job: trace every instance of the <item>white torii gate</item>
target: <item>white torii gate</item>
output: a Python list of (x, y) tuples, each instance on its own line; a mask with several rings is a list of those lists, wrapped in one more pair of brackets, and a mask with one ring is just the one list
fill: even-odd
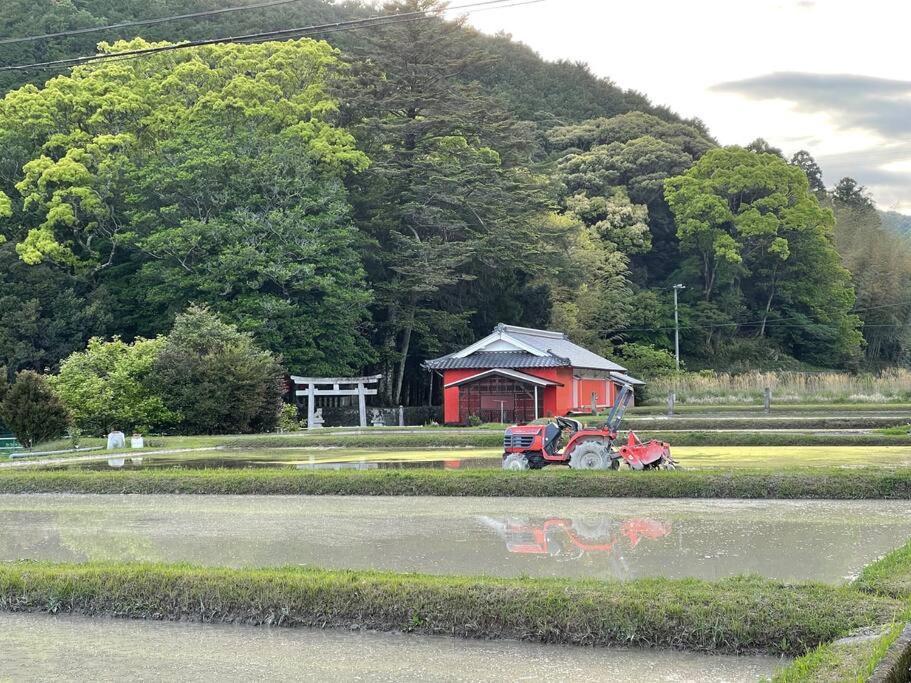
[(377, 389), (368, 389), (365, 385), (375, 385), (382, 379), (382, 375), (373, 376), (348, 378), (324, 378), (291, 376), (291, 380), (297, 386), (296, 396), (307, 396), (308, 400), (307, 416), (308, 424), (308, 429), (314, 429), (315, 404), (317, 396), (358, 396), (360, 427), (367, 427), (366, 396), (378, 395)]

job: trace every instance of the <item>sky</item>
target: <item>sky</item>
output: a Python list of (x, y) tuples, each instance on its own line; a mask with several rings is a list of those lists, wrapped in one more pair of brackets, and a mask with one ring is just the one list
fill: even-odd
[(636, 90), (684, 116), (701, 118), (721, 144), (746, 144), (761, 136), (788, 155), (805, 148), (818, 160), (828, 186), (849, 175), (867, 187), (881, 208), (911, 214), (911, 61), (908, 44), (911, 39), (911, 3), (907, 0), (618, 0), (545, 0), (542, 4), (476, 12), (468, 18), (475, 27), (488, 33), (507, 32), (549, 60), (586, 61), (594, 72), (624, 88)]

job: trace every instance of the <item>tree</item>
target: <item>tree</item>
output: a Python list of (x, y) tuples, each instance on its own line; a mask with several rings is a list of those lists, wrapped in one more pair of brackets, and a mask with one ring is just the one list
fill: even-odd
[[(860, 320), (850, 313), (855, 301), (850, 278), (832, 244), (833, 213), (820, 207), (803, 171), (772, 154), (756, 154), (738, 147), (711, 150), (684, 174), (666, 182), (666, 197), (677, 221), (681, 247), (697, 277), (705, 304), (720, 306), (733, 319), (744, 313), (755, 320), (755, 336), (764, 337), (767, 332), (801, 358), (847, 362), (858, 354), (862, 339), (856, 328)], [(777, 318), (797, 323), (771, 329)]]
[(759, 154), (771, 154), (779, 157), (783, 159), (784, 155), (781, 149), (773, 146), (763, 138), (759, 137), (754, 140), (746, 146), (745, 150)]
[(874, 366), (903, 364), (911, 358), (911, 243), (883, 227), (876, 207), (847, 203), (834, 199), (831, 203), (836, 215), (835, 243), (846, 267), (851, 271), (856, 289), (858, 314), (863, 321), (866, 360)]
[(528, 126), (521, 126), (477, 86), (460, 81), (458, 76), (490, 59), (463, 39), (463, 22), (443, 21), (444, 4), (435, 0), (404, 0), (384, 5), (384, 13), (425, 12), (430, 19), (371, 30), (366, 46), (357, 54), (366, 60), (354, 68), (359, 77), (345, 95), (353, 128), (372, 161), (370, 168), (354, 180), (353, 197), (358, 225), (373, 242), (366, 264), (376, 293), (377, 343), (386, 380), (384, 391), (387, 402), (401, 403), (407, 376), (416, 377), (412, 384), (422, 388), (426, 378), (412, 358), (413, 346), (433, 347), (440, 344), (436, 330), (460, 328), (462, 336), (472, 336), (468, 322), (473, 313), (507, 293), (479, 286), (478, 281), (505, 282), (522, 280), (517, 274), (532, 269), (539, 260), (535, 252), (539, 239), (529, 231), (546, 198), (539, 181), (518, 162), (527, 158), (532, 139)]
[(865, 187), (860, 185), (855, 179), (848, 177), (843, 177), (837, 184), (833, 190), (832, 194), (834, 199), (843, 204), (853, 206), (859, 208), (869, 208), (873, 207), (873, 202), (868, 193)]
[(58, 367), (60, 359), (83, 347), (91, 336), (105, 334), (111, 323), (110, 298), (106, 288), (93, 289), (80, 279), (51, 265), (28, 266), (18, 259), (13, 242), (0, 245), (0, 364), (6, 364), (12, 374), (27, 369), (39, 372), (54, 372)]
[(149, 383), (160, 396), (167, 409), (181, 417), (180, 431), (190, 434), (243, 433), (272, 430), (277, 423), (283, 390), (283, 371), (278, 361), (272, 354), (257, 347), (250, 334), (241, 332), (234, 326), (224, 322), (203, 307), (191, 306), (186, 312), (177, 316), (172, 330), (158, 351), (150, 372)]
[(805, 150), (800, 150), (793, 155), (790, 163), (802, 169), (806, 175), (808, 180), (810, 190), (819, 196), (825, 193), (826, 189), (823, 178), (821, 169), (811, 154)]
[(23, 371), (17, 374), (15, 382), (9, 387), (2, 391), (3, 399), (0, 403), (0, 418), (24, 447), (31, 448), (36, 444), (59, 436), (65, 433), (68, 425), (68, 416), (66, 410), (43, 376), (31, 371)]
[[(344, 70), (336, 52), (325, 43), (304, 40), (256, 45), (221, 45), (80, 67), (39, 89), (29, 86), (8, 95), (0, 105), (0, 143), (7, 153), (0, 163), (0, 188), (14, 198), (11, 217), (0, 221), (22, 262), (36, 268), (51, 268), (73, 282), (76, 295), (92, 299), (107, 290), (118, 319), (116, 331), (125, 337), (158, 335), (191, 301), (206, 303), (302, 369), (315, 373), (345, 373), (358, 370), (372, 359), (365, 334), (371, 297), (357, 250), (358, 236), (350, 218), (344, 178), (369, 164), (352, 136), (329, 122), (337, 107), (328, 85)], [(150, 46), (145, 41), (101, 45), (107, 53)], [(42, 302), (41, 318), (48, 316), (49, 303)], [(90, 336), (106, 330), (89, 324)]]
[(114, 428), (130, 431), (142, 426), (154, 429), (167, 429), (180, 417), (167, 409), (163, 400), (151, 387), (150, 377), (156, 358), (166, 342), (163, 338), (148, 340), (139, 338), (130, 345), (118, 338), (107, 342), (93, 337), (85, 351), (74, 353), (62, 362), (59, 374), (49, 380), (71, 415), (75, 425), (87, 433), (105, 434)]
[(546, 145), (557, 160), (558, 177), (566, 187), (566, 193), (571, 195), (581, 191), (590, 195), (609, 194), (616, 190), (624, 191), (634, 203), (647, 205), (651, 247), (630, 259), (639, 272), (639, 285), (656, 284), (660, 286), (671, 276), (679, 257), (676, 226), (664, 197), (664, 182), (668, 178), (682, 173), (716, 143), (694, 124), (670, 123), (642, 112), (632, 112), (614, 117), (593, 119), (580, 124), (555, 128), (547, 132)]

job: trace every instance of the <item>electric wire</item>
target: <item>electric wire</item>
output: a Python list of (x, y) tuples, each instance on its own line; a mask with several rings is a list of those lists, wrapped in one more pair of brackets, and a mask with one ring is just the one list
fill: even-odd
[[(198, 47), (233, 42), (243, 43), (291, 37), (304, 37), (308, 35), (330, 33), (347, 30), (378, 27), (429, 19), (438, 15), (424, 11), (415, 11), (403, 13), (377, 16), (310, 26), (274, 30), (242, 35), (198, 40), (113, 53), (98, 54), (33, 63), (0, 66), (0, 72), (34, 70), (43, 70), (60, 67), (67, 68), (82, 64), (124, 59)], [(445, 8), (447, 12), (465, 10), (468, 14), (487, 9), (503, 9), (546, 2), (548, 0), (479, 0)]]
[[(679, 330), (696, 330), (717, 329), (729, 327), (745, 327), (763, 325), (763, 319), (753, 321), (721, 323), (709, 323), (701, 325), (680, 325)], [(793, 316), (765, 321), (766, 327), (784, 327), (807, 328), (813, 326), (825, 326), (827, 323), (803, 323), (795, 325), (784, 325), (780, 323), (806, 319), (808, 315)], [(677, 328), (673, 325), (658, 327), (626, 328), (618, 328), (597, 330), (600, 334), (617, 334), (631, 332), (649, 332), (672, 331)], [(911, 307), (911, 300), (908, 301), (853, 309), (847, 313), (860, 313), (887, 308)], [(864, 324), (863, 328), (886, 327), (904, 327), (910, 323), (898, 323), (871, 325)]]
[(132, 27), (154, 25), (188, 19), (202, 18), (236, 12), (275, 7), (301, 2), (303, 0), (269, 0), (271, 1), (252, 4), (156, 18), (143, 19), (96, 27), (88, 27), (38, 35), (15, 37), (0, 38), (0, 45), (14, 44), (59, 38), (64, 38), (93, 33)]

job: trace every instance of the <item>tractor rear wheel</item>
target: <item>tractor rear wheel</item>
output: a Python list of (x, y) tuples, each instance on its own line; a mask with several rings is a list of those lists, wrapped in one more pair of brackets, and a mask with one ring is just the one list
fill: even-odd
[(504, 458), (502, 465), (504, 470), (512, 470), (517, 471), (530, 469), (530, 464), (528, 459), (525, 454), (513, 453)]
[(602, 469), (610, 469), (612, 465), (612, 461), (609, 450), (606, 446), (598, 442), (592, 441), (588, 441), (580, 444), (572, 451), (569, 464), (570, 468), (575, 469), (597, 470)]

